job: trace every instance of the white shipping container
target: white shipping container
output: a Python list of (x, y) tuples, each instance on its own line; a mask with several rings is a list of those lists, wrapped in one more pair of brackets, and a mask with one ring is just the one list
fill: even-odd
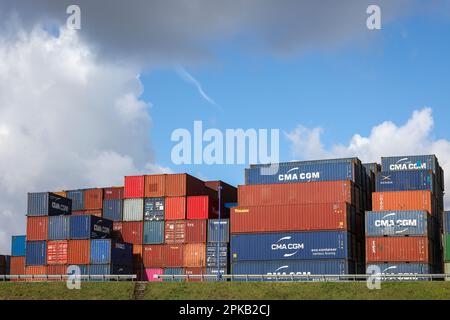
[(134, 199), (125, 199), (124, 201), (123, 214), (123, 221), (143, 221), (144, 213), (144, 199), (142, 198), (136, 198)]

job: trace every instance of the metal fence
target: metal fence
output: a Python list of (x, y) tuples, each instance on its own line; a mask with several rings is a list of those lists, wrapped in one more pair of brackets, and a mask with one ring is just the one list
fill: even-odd
[(46, 282), (63, 281), (78, 280), (90, 282), (95, 282), (118, 281), (137, 281), (137, 275), (76, 275), (78, 276), (70, 275), (0, 275), (0, 282), (5, 281), (19, 281)]

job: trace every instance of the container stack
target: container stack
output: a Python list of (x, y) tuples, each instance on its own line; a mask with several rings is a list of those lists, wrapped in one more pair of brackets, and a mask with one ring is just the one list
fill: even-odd
[(10, 270), (10, 274), (15, 275), (25, 275), (25, 268), (26, 246), (26, 238), (25, 234), (20, 236), (13, 236), (11, 240), (11, 247)]
[(376, 191), (373, 195), (373, 211), (366, 212), (366, 255), (367, 265), (374, 265), (379, 267), (382, 273), (389, 274), (420, 274), (441, 273), (443, 269), (442, 251), (443, 201), (444, 188), (443, 171), (435, 155), (424, 156), (394, 157), (382, 158), (382, 171), (376, 175)]
[(445, 274), (450, 274), (450, 211), (445, 211), (444, 214), (444, 232), (443, 236), (444, 256), (444, 264), (445, 262), (444, 270)]
[(297, 274), (304, 275), (325, 274), (332, 275), (357, 273), (363, 271), (363, 212), (368, 206), (369, 193), (368, 188), (370, 181), (366, 174), (366, 169), (357, 158), (279, 163), (277, 174), (267, 174), (267, 165), (252, 165), (245, 173), (245, 185), (238, 187), (238, 207), (232, 209), (230, 221), (231, 231), (231, 251), (232, 273), (238, 275), (286, 275)]
[[(133, 244), (134, 261), (134, 271), (141, 279), (153, 281), (156, 275), (164, 274), (168, 275), (199, 274), (215, 270), (216, 266), (212, 265), (207, 271), (207, 247), (208, 220), (217, 218), (219, 209), (218, 192), (218, 185), (223, 186), (221, 202), (230, 199), (236, 201), (236, 189), (222, 182), (205, 182), (187, 174), (161, 174), (159, 175), (133, 176), (125, 177), (123, 212), (123, 222), (114, 229), (121, 230), (121, 234), (124, 240)], [(227, 218), (229, 214), (222, 205), (221, 214), (223, 218)]]

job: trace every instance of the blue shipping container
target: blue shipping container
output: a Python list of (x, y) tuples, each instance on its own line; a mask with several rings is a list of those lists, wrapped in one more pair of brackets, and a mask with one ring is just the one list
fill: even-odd
[(376, 175), (376, 192), (402, 191), (425, 190), (434, 191), (434, 174), (430, 171), (424, 171), (393, 171), (387, 172), (383, 171)]
[(69, 239), (70, 235), (70, 216), (51, 216), (49, 217), (48, 234), (48, 239), (51, 240), (64, 240)]
[(210, 219), (209, 221), (208, 219), (208, 224), (207, 241), (210, 243), (215, 243), (219, 242), (224, 243), (229, 243), (229, 219), (221, 219), (219, 224), (219, 219)]
[(150, 221), (155, 220), (159, 221), (160, 220), (164, 220), (165, 214), (165, 202), (164, 198), (146, 198), (144, 201), (144, 220)]
[(446, 233), (450, 233), (450, 211), (445, 211), (444, 214), (444, 232)]
[(107, 219), (114, 221), (122, 221), (123, 205), (123, 201), (121, 200), (104, 200), (103, 203), (103, 211), (102, 216)]
[[(432, 274), (432, 266), (427, 264), (415, 263), (405, 263), (393, 264), (389, 263), (373, 264), (372, 263), (366, 267), (374, 267), (372, 266), (379, 268), (381, 275), (393, 275), (394, 277), (385, 278), (384, 281), (403, 281), (422, 280), (426, 280), (426, 278), (419, 278), (414, 276), (424, 274)], [(399, 278), (394, 276), (396, 275), (410, 275), (413, 277), (404, 278)]]
[(289, 260), (312, 259), (343, 259), (350, 260), (353, 258), (351, 248), (351, 235), (343, 231), (328, 231), (324, 232), (294, 232), (272, 233), (246, 234), (241, 234), (231, 235), (231, 258), (233, 262), (237, 261), (260, 260)]
[(113, 265), (107, 264), (99, 264), (95, 265), (89, 265), (89, 274), (92, 275), (133, 275), (132, 268), (129, 266)]
[(72, 210), (76, 211), (83, 210), (84, 210), (84, 191), (82, 190), (70, 190), (72, 191), (67, 191), (67, 198), (71, 199), (72, 201)]
[[(164, 270), (164, 275), (175, 275), (173, 276), (180, 275), (184, 275), (185, 273), (183, 268), (167, 268), (165, 269)], [(174, 280), (170, 279), (165, 279), (162, 281), (167, 282), (180, 282), (184, 280), (180, 278), (175, 278)]]
[(70, 199), (59, 196), (55, 194), (46, 192), (40, 193), (28, 193), (28, 201), (27, 216), (43, 216), (70, 215), (72, 208), (72, 202)]
[[(228, 267), (229, 263), (229, 248), (228, 244), (220, 244), (219, 249), (218, 247), (218, 243), (208, 243), (206, 247), (206, 266), (209, 267), (217, 267), (219, 262), (220, 266), (221, 267)], [(217, 258), (218, 254), (218, 250), (219, 252), (219, 261), (217, 261)]]
[(26, 248), (26, 265), (29, 266), (37, 266), (46, 265), (46, 261), (47, 245), (46, 241), (27, 241)]
[(15, 257), (20, 256), (26, 256), (26, 236), (12, 236), (12, 242), (11, 251), (11, 255)]
[(366, 236), (370, 237), (385, 236), (432, 236), (432, 225), (431, 216), (425, 211), (386, 211), (382, 212), (368, 211), (366, 214)]
[(160, 244), (164, 243), (164, 221), (145, 221), (144, 224), (144, 231), (143, 235), (144, 239), (143, 240), (144, 244)]
[(287, 165), (280, 166), (278, 172), (272, 175), (263, 175), (260, 168), (251, 168), (245, 170), (245, 181), (246, 185), (283, 183), (302, 182), (332, 181), (347, 180), (356, 181), (355, 164), (351, 162), (342, 162), (344, 163), (324, 164), (301, 164), (295, 163), (292, 165), (287, 166)]
[(80, 216), (71, 216), (70, 221), (70, 239), (103, 239), (110, 238), (113, 228), (113, 222), (107, 219), (94, 216), (84, 215)]
[[(303, 260), (281, 261), (274, 260), (270, 261), (246, 261), (236, 262), (232, 264), (231, 271), (233, 275), (275, 275), (279, 276), (300, 275), (336, 275), (353, 274), (355, 270), (354, 267), (354, 263), (344, 260), (333, 260)], [(259, 280), (256, 278), (250, 278), (250, 280)], [(270, 278), (266, 280), (271, 280)]]
[(91, 241), (90, 252), (91, 256), (90, 260), (91, 264), (100, 264), (125, 265), (132, 265), (133, 254), (132, 253), (132, 245), (130, 244), (117, 241), (109, 239), (96, 239)]

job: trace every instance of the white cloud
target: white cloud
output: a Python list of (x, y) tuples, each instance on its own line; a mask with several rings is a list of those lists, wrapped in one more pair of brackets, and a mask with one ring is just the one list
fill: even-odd
[[(304, 159), (319, 159), (340, 157), (357, 156), (364, 162), (380, 162), (382, 156), (434, 154), (438, 157), (439, 161), (445, 172), (445, 181), (450, 183), (450, 141), (443, 139), (434, 139), (433, 135), (434, 121), (431, 108), (425, 108), (421, 110), (414, 111), (410, 119), (402, 125), (398, 125), (390, 121), (386, 121), (372, 128), (370, 135), (366, 137), (356, 134), (351, 138), (348, 144), (339, 144), (326, 148), (321, 141), (322, 128), (314, 128), (310, 129), (301, 125), (292, 131), (285, 133), (286, 138), (290, 141), (292, 156)], [(446, 196), (446, 205), (450, 207), (450, 197)]]
[(150, 105), (141, 99), (142, 85), (135, 67), (102, 61), (73, 33), (63, 29), (58, 39), (36, 27), (31, 33), (23, 32), (0, 38), (0, 248), (0, 252), (9, 252), (11, 234), (23, 234), (25, 230), (26, 192), (123, 184), (123, 175), (143, 172), (169, 170), (154, 164), (149, 138), (151, 122), (149, 111)]

